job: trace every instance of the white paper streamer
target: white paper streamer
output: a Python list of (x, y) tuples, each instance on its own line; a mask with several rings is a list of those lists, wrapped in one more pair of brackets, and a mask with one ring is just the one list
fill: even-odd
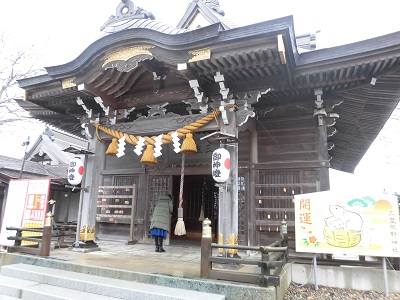
[(119, 158), (120, 157), (124, 155), (125, 155), (125, 146), (126, 144), (125, 139), (125, 135), (122, 136), (124, 137), (121, 137), (118, 141), (118, 147), (116, 156)]
[(161, 151), (162, 149), (162, 134), (161, 134), (155, 138), (154, 151), (154, 155), (156, 158), (162, 155)]
[(134, 151), (139, 157), (142, 154), (144, 145), (145, 139), (144, 137), (140, 137), (138, 140), (138, 141), (135, 147)]
[(175, 152), (177, 153), (181, 152), (180, 146), (181, 148), (180, 140), (178, 136), (178, 132), (176, 131), (171, 135), (172, 137), (174, 149)]

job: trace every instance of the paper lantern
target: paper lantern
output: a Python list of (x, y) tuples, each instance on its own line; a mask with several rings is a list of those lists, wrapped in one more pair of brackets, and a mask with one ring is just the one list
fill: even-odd
[(212, 175), (214, 180), (221, 183), (227, 181), (230, 175), (230, 155), (229, 151), (223, 148), (219, 148), (214, 151), (212, 155)]
[(75, 158), (70, 161), (68, 171), (68, 182), (72, 185), (77, 185), (81, 183), (84, 171), (83, 161), (82, 160), (78, 158)]

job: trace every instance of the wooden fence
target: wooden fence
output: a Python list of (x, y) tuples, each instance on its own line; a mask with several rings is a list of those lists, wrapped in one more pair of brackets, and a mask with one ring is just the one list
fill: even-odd
[[(49, 256), (50, 252), (50, 248), (52, 235), (52, 226), (45, 226), (42, 228), (25, 228), (7, 227), (6, 230), (14, 230), (18, 233), (14, 236), (7, 237), (8, 240), (14, 240), (14, 246), (8, 247), (8, 252), (19, 252), (37, 255), (44, 256)], [(41, 235), (35, 236), (23, 236), (23, 232), (34, 232), (41, 233)], [(35, 243), (35, 245), (22, 245), (22, 241), (31, 242)]]
[[(56, 241), (61, 248), (65, 243), (65, 237), (73, 237), (77, 234), (70, 231), (75, 231), (77, 226), (69, 225), (59, 225), (54, 226), (46, 225), (42, 228), (26, 228), (8, 227), (5, 229), (16, 231), (16, 235), (14, 236), (7, 237), (8, 240), (14, 240), (14, 245), (9, 247), (8, 248), (8, 252), (17, 252), (37, 255), (42, 256), (49, 256), (51, 247), (51, 241), (56, 239)], [(34, 235), (30, 236), (22, 234), (25, 232), (39, 233), (39, 235)], [(29, 244), (23, 245), (22, 241), (29, 242)]]
[[(224, 280), (256, 284), (263, 286), (280, 286), (280, 280), (279, 274), (286, 261), (288, 247), (286, 238), (277, 241), (267, 246), (256, 246), (225, 245), (212, 243), (212, 238), (203, 235), (201, 242), (201, 269), (200, 276), (203, 278)], [(260, 253), (259, 258), (242, 258), (214, 256), (212, 250), (217, 248), (228, 249), (233, 249), (249, 251), (256, 251)], [(236, 267), (242, 265), (259, 266), (259, 273), (254, 271), (255, 268), (251, 269), (251, 272), (244, 272), (239, 270), (235, 270)], [(218, 269), (214, 268), (213, 264), (218, 264), (225, 267)], [(233, 268), (228, 267), (233, 265)]]

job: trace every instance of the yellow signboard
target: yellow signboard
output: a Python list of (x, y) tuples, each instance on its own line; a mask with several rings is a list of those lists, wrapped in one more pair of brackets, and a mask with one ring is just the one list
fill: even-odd
[(320, 253), (388, 257), (400, 257), (400, 240), (399, 209), (397, 197), (390, 195), (358, 195), (342, 194), (329, 191), (295, 195), (295, 220), (296, 252)]

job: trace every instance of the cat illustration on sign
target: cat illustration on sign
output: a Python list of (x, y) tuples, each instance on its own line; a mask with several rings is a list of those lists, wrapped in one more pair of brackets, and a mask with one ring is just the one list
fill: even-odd
[(332, 229), (341, 229), (348, 230), (361, 231), (363, 224), (363, 219), (358, 213), (347, 210), (343, 207), (338, 205), (329, 205), (329, 209), (332, 215), (331, 217), (325, 219), (325, 222), (328, 227)]
[[(361, 247), (369, 247), (371, 242), (371, 237), (373, 229), (366, 227), (360, 214), (346, 209), (344, 207), (337, 205), (330, 205), (329, 210), (332, 215), (325, 219), (326, 227), (330, 230), (328, 235), (332, 240), (327, 242), (338, 247), (351, 247), (357, 245)], [(349, 241), (348, 244), (343, 243), (344, 236), (340, 237), (339, 235), (337, 238), (333, 232), (337, 230), (341, 230), (335, 234), (341, 235), (343, 231), (350, 232), (354, 232), (348, 237)], [(324, 231), (325, 233), (328, 231)]]

